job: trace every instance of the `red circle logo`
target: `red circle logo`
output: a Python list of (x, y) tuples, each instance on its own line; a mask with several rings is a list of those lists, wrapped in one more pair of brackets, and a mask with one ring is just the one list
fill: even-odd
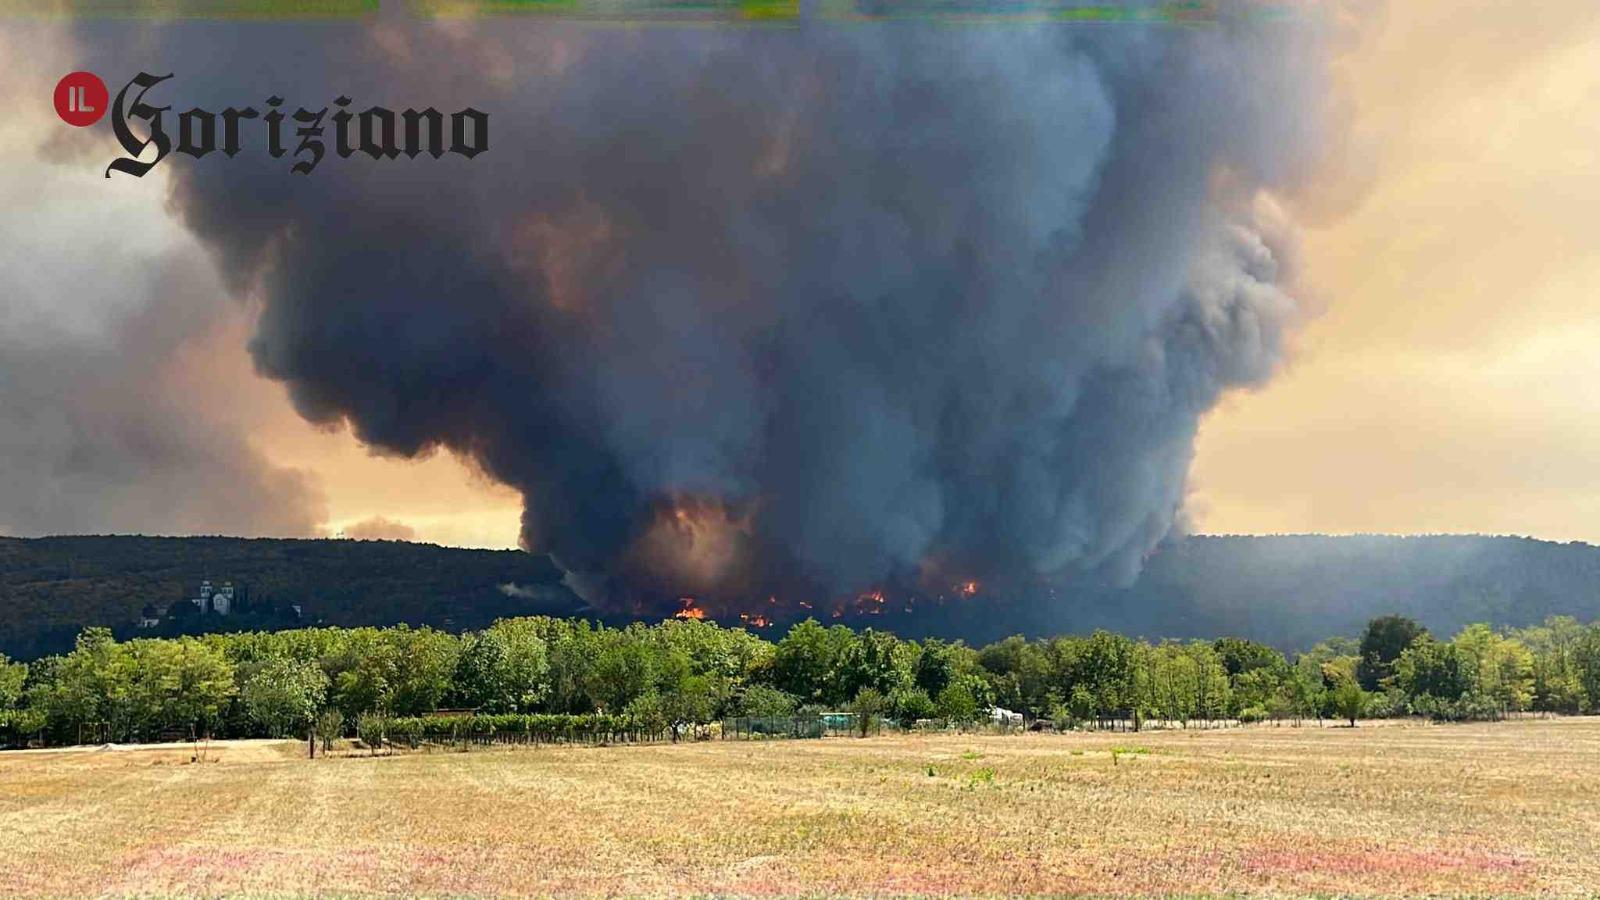
[(53, 96), (55, 109), (62, 120), (73, 126), (84, 127), (94, 124), (103, 116), (109, 101), (108, 91), (102, 80), (92, 73), (85, 71), (78, 71), (65, 76), (56, 85)]

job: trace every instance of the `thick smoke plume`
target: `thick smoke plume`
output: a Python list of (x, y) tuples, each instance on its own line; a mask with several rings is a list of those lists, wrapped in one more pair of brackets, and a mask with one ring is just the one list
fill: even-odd
[(1271, 195), (1296, 185), (1324, 145), (1325, 55), (1318, 18), (1263, 25), (1234, 14), (1209, 29), (804, 25), (797, 29), (588, 30), (530, 21), (167, 27), (123, 57), (131, 71), (177, 72), (161, 102), (216, 109), (278, 95), (316, 110), (343, 93), (364, 106), (475, 108), (491, 113), (491, 151), (473, 160), (326, 160), (307, 178), (259, 152), (229, 160), (172, 158), (175, 208), (219, 258), (233, 289), (264, 303), (251, 351), (262, 374), (286, 383), (301, 414), (318, 423), (346, 421), (364, 442), (401, 455), (449, 446), (524, 494), (523, 544), (551, 554), (590, 600), (638, 606), (693, 593), (712, 605), (774, 595), (788, 602), (892, 586), (938, 589), (972, 580), (994, 589), (1077, 576), (1126, 577), (1170, 530), (1181, 505), (1197, 422), (1228, 387), (1258, 383), (1273, 370), (1298, 304), (1286, 293), (1288, 237)]

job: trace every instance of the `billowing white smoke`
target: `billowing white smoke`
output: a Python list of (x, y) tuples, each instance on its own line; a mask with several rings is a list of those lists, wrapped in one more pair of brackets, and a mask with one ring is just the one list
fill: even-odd
[(317, 110), (342, 93), (365, 105), (474, 107), (491, 113), (491, 151), (471, 160), (326, 160), (307, 178), (257, 149), (233, 159), (173, 159), (176, 209), (219, 257), (233, 286), (265, 302), (252, 350), (263, 374), (284, 381), (308, 419), (348, 421), (364, 441), (401, 454), (448, 445), (525, 494), (524, 544), (552, 554), (594, 598), (643, 602), (691, 591), (714, 598), (829, 593), (962, 577), (997, 587), (1090, 573), (1126, 575), (1170, 529), (1181, 503), (1197, 420), (1229, 386), (1260, 382), (1276, 364), (1297, 303), (1284, 292), (1289, 233), (1270, 196), (1302, 179), (1326, 139), (1324, 42), (1315, 12), (1293, 23), (1254, 24), (1241, 14), (1211, 28), (917, 25), (703, 30), (586, 30), (531, 21), (163, 27), (155, 43), (105, 42), (106, 70), (177, 73), (156, 99), (180, 109), (260, 103), (269, 93)]

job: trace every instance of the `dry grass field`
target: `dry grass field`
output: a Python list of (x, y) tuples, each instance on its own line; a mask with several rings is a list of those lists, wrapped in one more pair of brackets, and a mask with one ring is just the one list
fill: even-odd
[(189, 749), (0, 753), (0, 896), (715, 894), (719, 895), (1248, 894), (1254, 895), (1587, 894), (1600, 889), (1600, 718), (1477, 725), (1273, 728), (1110, 735), (950, 736), (605, 748), (542, 748), (304, 760), (301, 745), (243, 741), (212, 749), (209, 761), (191, 763)]

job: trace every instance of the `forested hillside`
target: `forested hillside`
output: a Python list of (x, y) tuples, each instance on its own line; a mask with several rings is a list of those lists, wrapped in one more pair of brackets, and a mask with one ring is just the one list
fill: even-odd
[(1438, 633), (1452, 634), (1471, 622), (1486, 622), (1505, 627), (1533, 626), (1551, 615), (1571, 615), (1584, 620), (1600, 618), (1600, 546), (1509, 537), (1475, 536), (1305, 536), (1196, 536), (1170, 542), (1152, 554), (1136, 582), (1126, 587), (1091, 584), (1057, 588), (1052, 596), (991, 598), (981, 603), (950, 603), (909, 613), (891, 607), (882, 624), (903, 634), (960, 637), (980, 643), (1018, 632), (1033, 635), (1083, 633), (1098, 628), (1154, 638), (1198, 638), (1235, 634), (1297, 652), (1331, 635), (1355, 635), (1368, 619), (1393, 612), (1417, 619)]
[[(1452, 634), (1471, 621), (1520, 628), (1555, 614), (1600, 619), (1600, 548), (1586, 544), (1563, 544), (1520, 538), (1465, 536), (1244, 537), (1190, 537), (1171, 542), (1154, 553), (1132, 586), (1082, 585), (1036, 596), (979, 596), (946, 604), (887, 604), (882, 616), (846, 616), (844, 622), (892, 629), (907, 636), (938, 636), (984, 643), (1014, 633), (1049, 635), (1105, 628), (1149, 638), (1239, 636), (1301, 651), (1329, 635), (1354, 634), (1372, 617), (1392, 612), (1415, 618), (1438, 633)], [(382, 625), (404, 622), (456, 630), (483, 627), (499, 616), (573, 613), (582, 604), (559, 584), (559, 573), (545, 558), (514, 551), (476, 551), (394, 542), (204, 538), (73, 537), (0, 540), (0, 651), (22, 659), (68, 649), (81, 626), (105, 625), (129, 635), (147, 603), (163, 608), (193, 594), (203, 577), (246, 586), (255, 613), (182, 624), (182, 630), (283, 626), (264, 612), (302, 604), (305, 624)], [(783, 630), (785, 612), (766, 610)]]
[(1144, 633), (1143, 620), (1160, 624), (1155, 633), (1182, 637), (1237, 633), (1291, 649), (1303, 649), (1331, 634), (1354, 634), (1372, 617), (1395, 612), (1418, 620), (1440, 634), (1452, 634), (1473, 621), (1511, 627), (1533, 626), (1551, 615), (1572, 615), (1587, 621), (1600, 616), (1600, 547), (1581, 543), (1557, 543), (1524, 538), (1477, 536), (1300, 536), (1254, 537), (1190, 537), (1153, 555), (1139, 582), (1127, 592), (1111, 592), (1103, 598), (1096, 624)]
[(546, 558), (517, 551), (458, 550), (429, 545), (382, 541), (249, 539), (214, 537), (162, 538), (85, 536), (0, 540), (0, 651), (21, 659), (68, 649), (83, 626), (102, 625), (130, 634), (147, 604), (162, 609), (194, 596), (201, 580), (230, 581), (248, 591), (249, 607), (231, 616), (181, 623), (186, 631), (286, 625), (284, 609), (299, 603), (304, 622), (351, 626), (407, 623), (459, 629), (483, 627), (500, 616), (573, 610), (577, 601), (559, 585), (559, 573)]

